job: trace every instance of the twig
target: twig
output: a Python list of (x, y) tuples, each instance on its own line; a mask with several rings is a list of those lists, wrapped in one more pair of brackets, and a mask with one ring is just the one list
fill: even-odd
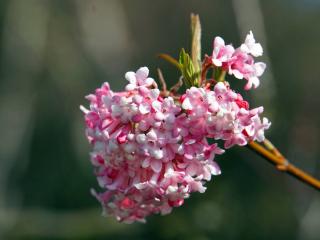
[(178, 79), (180, 80), (174, 85), (170, 88), (170, 93), (174, 94), (175, 93), (179, 90), (182, 85), (183, 87), (183, 83), (182, 76)]
[(258, 143), (251, 141), (248, 145), (249, 149), (250, 149), (257, 153), (264, 158), (276, 166), (278, 170), (285, 172), (300, 180), (305, 183), (314, 188), (318, 190), (320, 190), (320, 181), (303, 171), (292, 164), (277, 150), (269, 140), (267, 140), (263, 143), (266, 145), (266, 148)]
[(276, 147), (267, 139), (266, 138), (263, 142), (264, 146), (275, 155), (278, 157), (280, 157), (284, 158), (284, 157)]
[(201, 81), (200, 83), (204, 85), (206, 85), (206, 78), (209, 68), (213, 66), (211, 61), (208, 55), (205, 55), (204, 62), (203, 60), (201, 71)]
[(160, 68), (157, 68), (157, 71), (159, 79), (161, 85), (162, 91), (166, 93), (167, 91), (167, 86), (163, 76), (162, 72)]

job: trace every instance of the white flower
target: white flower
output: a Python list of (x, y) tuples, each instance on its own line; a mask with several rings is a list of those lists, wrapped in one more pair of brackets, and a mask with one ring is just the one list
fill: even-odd
[(263, 49), (259, 42), (257, 44), (253, 35), (252, 31), (250, 31), (249, 34), (247, 34), (245, 41), (245, 43), (241, 45), (241, 50), (245, 52), (245, 53), (249, 53), (255, 57), (262, 56), (263, 52)]

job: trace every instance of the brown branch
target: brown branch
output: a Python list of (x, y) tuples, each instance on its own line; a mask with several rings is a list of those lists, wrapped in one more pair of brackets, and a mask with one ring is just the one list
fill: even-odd
[(178, 92), (179, 89), (183, 86), (183, 82), (182, 77), (180, 77), (177, 83), (171, 87), (169, 91), (170, 91), (171, 95), (176, 94), (174, 93)]
[(250, 149), (257, 153), (264, 158), (276, 166), (278, 170), (285, 172), (300, 180), (306, 184), (318, 190), (320, 190), (320, 181), (303, 171), (292, 164), (277, 150), (269, 140), (265, 140), (264, 143), (265, 147), (256, 142), (251, 141), (248, 145), (249, 149)]
[(166, 96), (167, 94), (167, 86), (161, 70), (160, 68), (157, 68), (157, 71), (158, 75), (162, 90), (163, 91)]
[(202, 62), (201, 72), (200, 85), (206, 85), (207, 83), (206, 78), (209, 68), (213, 67), (212, 63), (208, 55), (205, 55), (203, 63)]
[(278, 157), (280, 157), (284, 158), (284, 157), (276, 147), (267, 139), (266, 138), (263, 142), (264, 146), (275, 155)]

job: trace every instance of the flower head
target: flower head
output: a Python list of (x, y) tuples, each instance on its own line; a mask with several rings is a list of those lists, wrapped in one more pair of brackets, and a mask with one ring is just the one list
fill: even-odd
[(242, 96), (231, 90), (227, 83), (219, 82), (215, 86), (213, 91), (206, 89), (193, 87), (187, 91), (183, 99), (182, 106), (185, 110), (188, 110), (189, 128), (189, 132), (197, 133), (216, 140), (224, 140), (224, 147), (229, 148), (234, 145), (238, 145), (242, 146), (253, 140), (264, 141), (264, 131), (270, 127), (270, 124), (266, 118), (261, 122), (260, 115), (263, 111), (262, 107), (250, 110), (247, 102), (243, 100)]
[(89, 95), (90, 105), (90, 111), (83, 108), (87, 126), (86, 134), (93, 147), (91, 154), (91, 162), (96, 168), (97, 179), (101, 188), (106, 190), (102, 193), (93, 193), (102, 204), (106, 213), (113, 215), (119, 220), (125, 222), (144, 221), (145, 217), (153, 213), (169, 213), (173, 207), (181, 206), (186, 198), (193, 192), (205, 192), (204, 182), (211, 180), (211, 175), (220, 175), (220, 169), (214, 161), (215, 154), (222, 154), (223, 150), (215, 144), (209, 144), (204, 134), (189, 130), (189, 115), (183, 113), (181, 107), (170, 97), (163, 98), (159, 95), (159, 91), (148, 77), (146, 68), (140, 68), (136, 73), (130, 72), (125, 75), (129, 82), (124, 92), (115, 92), (111, 91), (108, 84), (103, 84), (101, 88), (96, 90), (96, 94)]
[[(87, 97), (90, 102), (90, 109), (80, 107), (84, 114), (86, 125), (86, 135), (93, 148), (90, 156), (100, 188), (103, 189), (101, 193), (92, 190), (92, 194), (101, 202), (105, 214), (114, 216), (117, 220), (129, 223), (136, 221), (144, 222), (148, 215), (157, 213), (166, 214), (170, 213), (173, 207), (180, 207), (193, 191), (202, 193), (206, 191), (205, 183), (211, 180), (212, 175), (219, 175), (221, 171), (215, 160), (215, 156), (223, 154), (225, 150), (235, 145), (244, 146), (250, 141), (264, 141), (264, 131), (270, 127), (269, 119), (259, 117), (263, 111), (262, 107), (250, 109), (247, 101), (243, 100), (242, 96), (231, 89), (227, 82), (220, 82), (204, 87), (191, 86), (185, 93), (180, 96), (161, 94), (154, 79), (149, 77), (149, 71), (148, 67), (143, 67), (134, 72), (128, 72), (124, 75), (128, 82), (123, 92), (113, 92), (107, 82)], [(256, 88), (259, 84), (259, 79), (265, 68), (265, 63), (254, 63), (254, 57), (262, 54), (262, 48), (254, 39), (251, 31), (240, 48), (235, 49), (230, 45), (226, 45), (221, 37), (215, 37), (213, 52), (209, 62), (221, 71), (227, 72), (239, 79), (245, 78), (247, 82), (245, 89)], [(217, 140), (222, 141), (223, 148), (218, 146)]]
[(225, 71), (239, 79), (243, 79), (247, 80), (247, 84), (245, 86), (245, 90), (251, 89), (252, 87), (257, 88), (260, 84), (259, 78), (263, 73), (266, 67), (266, 64), (262, 62), (255, 62), (254, 57), (262, 56), (263, 50), (260, 44), (255, 42), (255, 40), (252, 31), (246, 36), (245, 41), (239, 48), (235, 49), (230, 45), (225, 45), (224, 40), (220, 37), (216, 37), (214, 41), (213, 48), (213, 52), (211, 58), (212, 62), (215, 67), (221, 67)]

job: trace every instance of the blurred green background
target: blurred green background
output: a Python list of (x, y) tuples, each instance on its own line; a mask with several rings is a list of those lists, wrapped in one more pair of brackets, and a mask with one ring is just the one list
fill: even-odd
[[(98, 187), (89, 158), (90, 147), (85, 138), (83, 117), (78, 105), (88, 105), (84, 97), (107, 80), (116, 91), (125, 85), (124, 72), (147, 65), (156, 79), (156, 66), (161, 67), (168, 82), (172, 85), (180, 76), (173, 67), (156, 58), (156, 54), (162, 52), (177, 56), (181, 47), (190, 48), (189, 16), (191, 12), (200, 14), (203, 31), (203, 49), (205, 53), (211, 54), (213, 37), (218, 35), (238, 46), (249, 30), (253, 30), (257, 40), (264, 46), (265, 54), (262, 59), (268, 63), (267, 73), (262, 77), (261, 88), (243, 95), (252, 102), (251, 106), (265, 106), (265, 114), (273, 123), (272, 128), (266, 134), (292, 162), (320, 178), (319, 142), (320, 76), (320, 0), (270, 0), (266, 1), (250, 0), (173, 1), (127, 0), (51, 0), (0, 0), (0, 123), (1, 129), (0, 152), (0, 239), (181, 239), (190, 240), (225, 239), (287, 239), (320, 240), (320, 194), (289, 176), (277, 172), (274, 167), (245, 148), (234, 148), (216, 159), (224, 172), (207, 185), (208, 189), (205, 194), (195, 194), (169, 216), (150, 216), (146, 224), (122, 225), (110, 218), (100, 217), (101, 206), (89, 193), (90, 187)], [(234, 85), (242, 88), (243, 82), (238, 81)]]

